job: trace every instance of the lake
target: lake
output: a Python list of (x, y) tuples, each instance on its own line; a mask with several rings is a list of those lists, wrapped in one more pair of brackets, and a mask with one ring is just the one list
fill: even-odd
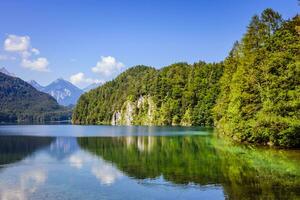
[(0, 200), (15, 199), (19, 200), (28, 199), (86, 199), (228, 199), (300, 199), (300, 150), (286, 150), (235, 144), (223, 138), (218, 138), (212, 129), (196, 127), (186, 128), (182, 127), (108, 126), (43, 125), (2, 125), (0, 129)]

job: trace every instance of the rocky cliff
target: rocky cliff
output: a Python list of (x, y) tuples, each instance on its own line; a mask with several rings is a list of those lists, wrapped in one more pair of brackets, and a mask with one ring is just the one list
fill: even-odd
[(122, 110), (118, 110), (114, 111), (111, 122), (112, 125), (132, 125), (136, 124), (145, 125), (153, 125), (155, 120), (156, 115), (155, 117), (156, 106), (154, 102), (151, 97), (152, 96), (140, 96), (137, 101), (131, 101), (129, 100), (125, 101), (121, 109)]

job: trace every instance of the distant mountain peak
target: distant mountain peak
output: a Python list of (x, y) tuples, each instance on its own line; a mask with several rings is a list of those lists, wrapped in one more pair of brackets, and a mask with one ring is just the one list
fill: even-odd
[(3, 68), (0, 68), (0, 72), (5, 74), (6, 75), (14, 77), (15, 77), (17, 76), (13, 73), (10, 73), (5, 67), (1, 67)]
[(57, 78), (54, 82), (54, 83), (65, 82), (69, 82), (64, 79), (60, 77), (61, 78)]
[(35, 80), (32, 80), (28, 81), (28, 83), (33, 84), (38, 84)]
[(31, 80), (27, 82), (36, 89), (40, 91), (44, 91), (43, 90), (44, 87), (39, 84), (39, 83), (34, 80)]
[(54, 97), (57, 101), (60, 104), (65, 106), (74, 105), (75, 105), (78, 99), (83, 92), (83, 91), (74, 85), (70, 82), (62, 78), (58, 78), (47, 86), (43, 88), (43, 90), (42, 91), (47, 93)]
[(83, 90), (80, 89), (74, 85), (70, 82), (62, 78), (59, 78), (54, 81), (48, 85), (44, 87), (37, 83), (36, 81), (32, 80), (27, 83), (29, 83), (38, 90), (49, 94), (56, 99), (59, 104), (64, 106), (75, 105), (77, 101), (81, 94), (83, 94)]

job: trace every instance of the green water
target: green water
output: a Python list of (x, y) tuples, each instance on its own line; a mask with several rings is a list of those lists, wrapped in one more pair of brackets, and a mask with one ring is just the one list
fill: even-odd
[[(235, 144), (227, 140), (216, 137), (211, 129), (192, 128), (130, 127), (90, 126), (72, 126), (60, 125), (44, 126), (0, 126), (0, 199), (300, 199), (300, 150), (292, 150), (274, 149)], [(42, 137), (37, 136), (40, 129)], [(114, 137), (109, 136), (113, 131)]]

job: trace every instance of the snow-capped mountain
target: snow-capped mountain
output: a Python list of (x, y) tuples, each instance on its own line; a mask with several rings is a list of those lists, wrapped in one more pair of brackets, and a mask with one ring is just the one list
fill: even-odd
[(43, 91), (49, 94), (55, 98), (59, 104), (66, 106), (71, 105), (75, 105), (78, 99), (83, 92), (83, 91), (71, 83), (61, 78), (56, 80), (44, 88)]
[(0, 72), (5, 74), (9, 76), (15, 77), (16, 75), (12, 73), (10, 73), (5, 67), (1, 67), (3, 68), (0, 68)]
[(83, 90), (80, 89), (68, 81), (65, 80), (61, 78), (60, 78), (46, 86), (44, 87), (40, 85), (35, 81), (31, 81), (29, 82), (32, 86), (41, 91), (49, 94), (56, 99), (59, 104), (64, 106), (75, 105), (80, 95), (84, 93)]
[(102, 85), (104, 83), (94, 83), (88, 86), (83, 89), (84, 92), (87, 92), (98, 87)]
[[(71, 83), (61, 78), (56, 80), (47, 86), (43, 86), (38, 83), (34, 80), (32, 80), (28, 81), (29, 84), (39, 91), (44, 92), (49, 94), (56, 99), (59, 104), (62, 105), (66, 106), (75, 105), (80, 95), (84, 93), (84, 91), (80, 89)], [(5, 67), (1, 67), (3, 68), (0, 68), (0, 72), (9, 76), (17, 77), (16, 76), (16, 75), (12, 73), (10, 73)]]
[(45, 88), (42, 86), (34, 80), (30, 80), (28, 83), (36, 89), (40, 91), (41, 91)]

